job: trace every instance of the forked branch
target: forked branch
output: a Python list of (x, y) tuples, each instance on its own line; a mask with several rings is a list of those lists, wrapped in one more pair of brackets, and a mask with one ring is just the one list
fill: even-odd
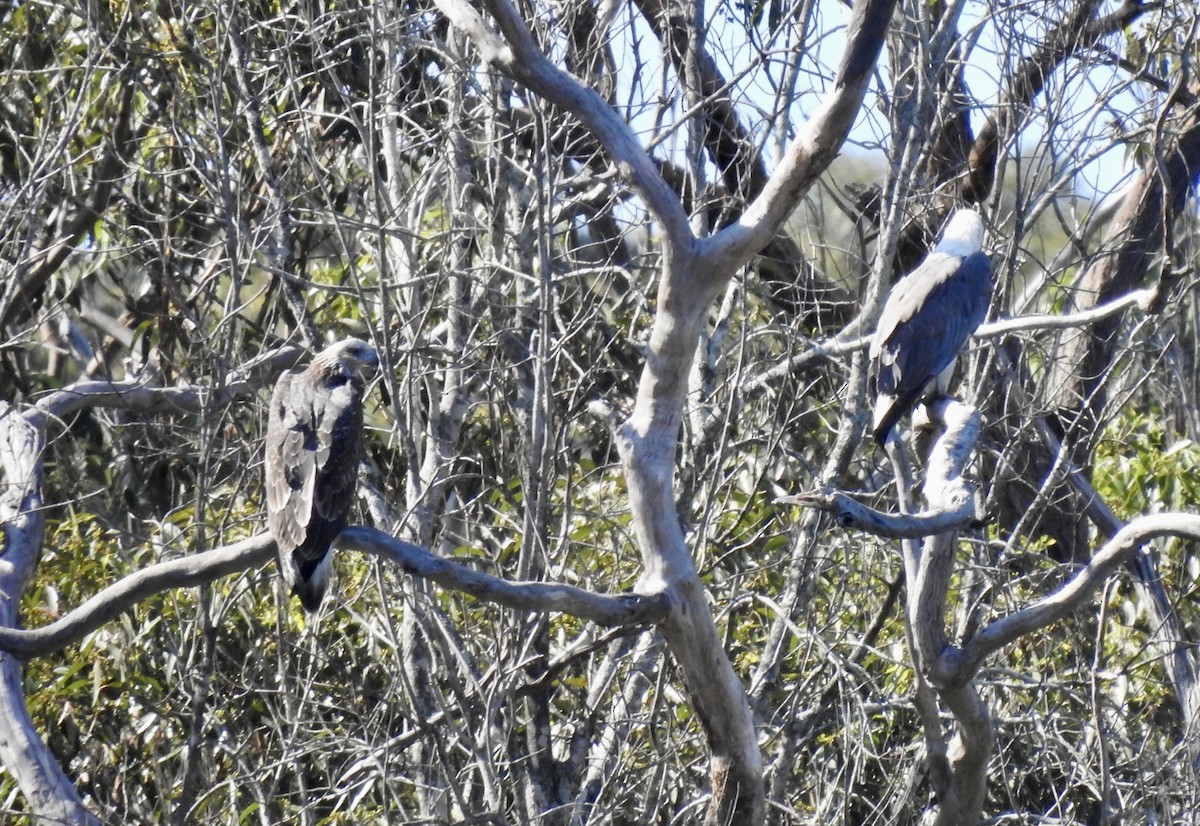
[(939, 685), (952, 686), (962, 685), (974, 677), (985, 658), (1023, 636), (1041, 630), (1081, 608), (1090, 601), (1095, 591), (1143, 546), (1156, 538), (1177, 537), (1200, 541), (1200, 515), (1179, 513), (1164, 513), (1141, 517), (1128, 524), (1109, 540), (1075, 576), (1052, 594), (1024, 608), (993, 621), (959, 648), (947, 648), (937, 662), (931, 676)]

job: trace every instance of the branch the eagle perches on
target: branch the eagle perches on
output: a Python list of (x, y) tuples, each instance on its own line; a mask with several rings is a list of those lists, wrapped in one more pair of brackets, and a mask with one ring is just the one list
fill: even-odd
[[(199, 585), (267, 563), (275, 555), (275, 543), (267, 531), (224, 547), (153, 564), (118, 581), (46, 627), (20, 629), (20, 602), (35, 574), (45, 539), (44, 458), (50, 430), (61, 427), (77, 412), (91, 408), (116, 408), (143, 413), (208, 411), (249, 399), (299, 359), (302, 351), (287, 346), (267, 353), (209, 387), (182, 384), (163, 386), (158, 371), (145, 370), (146, 378), (123, 381), (82, 381), (48, 394), (26, 408), (0, 402), (0, 556), (0, 732), (0, 760), (28, 799), (38, 801), (37, 817), (64, 823), (99, 824), (37, 730), (27, 707), (21, 660), (53, 652), (85, 636), (143, 600), (170, 589)], [(367, 527), (352, 527), (341, 532), (336, 543), (341, 549), (357, 549), (397, 563), (408, 573), (497, 604), (528, 612), (567, 612), (602, 625), (631, 627), (659, 621), (671, 608), (669, 595), (608, 596), (550, 582), (511, 582), (437, 556), (423, 549)]]
[[(409, 575), (431, 580), (446, 589), (466, 593), (481, 600), (521, 611), (566, 613), (607, 627), (650, 624), (664, 615), (668, 607), (661, 594), (646, 595), (632, 594), (610, 596), (559, 583), (509, 581), (437, 555), (378, 530), (363, 525), (344, 528), (334, 546), (339, 551), (361, 551), (396, 564)], [(268, 532), (262, 532), (243, 540), (220, 548), (153, 564), (102, 589), (88, 600), (50, 624), (33, 629), (0, 627), (0, 648), (23, 659), (50, 654), (79, 640), (144, 600), (170, 589), (193, 587), (266, 564), (275, 557), (275, 543)]]
[[(938, 798), (933, 823), (975, 822), (981, 813), (986, 785), (984, 776), (994, 743), (990, 713), (971, 684), (988, 656), (1029, 634), (1040, 631), (1089, 603), (1098, 588), (1150, 540), (1170, 536), (1200, 539), (1200, 516), (1189, 514), (1157, 514), (1140, 518), (1119, 529), (1074, 576), (1052, 593), (1027, 606), (991, 620), (973, 635), (956, 643), (948, 637), (945, 621), (959, 531), (974, 523), (973, 491), (965, 477), (980, 431), (978, 414), (972, 406), (951, 398), (942, 398), (925, 408), (938, 431), (929, 454), (923, 487), (926, 510), (910, 512), (908, 458), (899, 439), (888, 443), (897, 472), (901, 514), (884, 513), (869, 507), (840, 491), (808, 493), (779, 500), (828, 512), (837, 525), (900, 541), (906, 586), (905, 623), (915, 670), (915, 703), (924, 728), (931, 781)], [(947, 731), (938, 704), (949, 711), (956, 725), (952, 735)]]
[[(102, 406), (147, 411), (197, 411), (207, 401), (225, 404), (248, 398), (294, 360), (300, 351), (283, 347), (230, 378), (218, 393), (185, 387), (160, 387), (141, 382), (82, 382), (52, 394), (22, 413), (10, 406), (0, 407), (0, 460), (9, 483), (6, 508), (0, 511), (5, 538), (0, 558), (11, 564), (0, 573), (0, 586), (6, 594), (23, 593), (23, 587), (12, 588), (9, 579), (21, 566), (10, 563), (27, 561), (29, 574), (40, 549), (42, 530), (40, 524), (21, 530), (20, 515), (40, 523), (41, 457), (49, 424), (85, 407)], [(343, 530), (334, 544), (339, 551), (357, 550), (394, 563), (410, 575), (431, 580), (446, 589), (466, 593), (478, 599), (521, 611), (566, 613), (605, 626), (633, 626), (654, 623), (668, 612), (667, 596), (657, 594), (604, 595), (566, 584), (547, 582), (512, 582), (449, 559), (370, 527), (356, 525)], [(51, 653), (79, 640), (144, 600), (169, 589), (196, 586), (268, 563), (275, 554), (275, 541), (266, 531), (223, 547), (152, 564), (102, 589), (82, 604), (46, 626), (28, 630), (0, 624), (0, 648), (22, 659)]]

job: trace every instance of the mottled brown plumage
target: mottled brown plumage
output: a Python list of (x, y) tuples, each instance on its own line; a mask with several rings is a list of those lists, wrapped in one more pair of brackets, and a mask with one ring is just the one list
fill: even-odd
[(269, 528), (277, 542), (280, 574), (308, 611), (316, 611), (328, 586), (330, 565), (328, 550), (345, 523), (354, 498), (362, 449), (364, 374), (378, 366), (378, 355), (368, 343), (350, 338), (321, 351), (308, 367), (285, 372), (277, 382), (270, 402), (265, 455), (265, 482)]

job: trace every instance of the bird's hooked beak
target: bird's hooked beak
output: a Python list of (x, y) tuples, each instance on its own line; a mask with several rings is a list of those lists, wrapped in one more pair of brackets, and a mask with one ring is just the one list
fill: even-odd
[(366, 351), (361, 358), (356, 360), (357, 371), (364, 382), (369, 383), (379, 375), (380, 359), (377, 352), (373, 348)]

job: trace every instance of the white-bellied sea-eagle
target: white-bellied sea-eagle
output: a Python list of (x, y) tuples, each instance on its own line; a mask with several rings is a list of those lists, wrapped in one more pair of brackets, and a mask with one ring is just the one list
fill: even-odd
[(923, 398), (932, 399), (947, 393), (957, 355), (986, 316), (990, 300), (992, 284), (990, 259), (982, 251), (985, 228), (977, 211), (962, 208), (953, 214), (938, 245), (914, 271), (899, 281), (889, 295), (870, 345), (871, 373), (876, 395), (873, 422), (874, 438), (882, 446), (898, 420), (911, 411)]
[(367, 374), (378, 366), (378, 354), (367, 342), (349, 338), (323, 349), (308, 366), (285, 372), (277, 382), (270, 402), (265, 453), (265, 484), (269, 528), (277, 543), (280, 574), (308, 611), (316, 611), (327, 589), (330, 576), (329, 547), (345, 523), (354, 498), (363, 448), (363, 395)]

